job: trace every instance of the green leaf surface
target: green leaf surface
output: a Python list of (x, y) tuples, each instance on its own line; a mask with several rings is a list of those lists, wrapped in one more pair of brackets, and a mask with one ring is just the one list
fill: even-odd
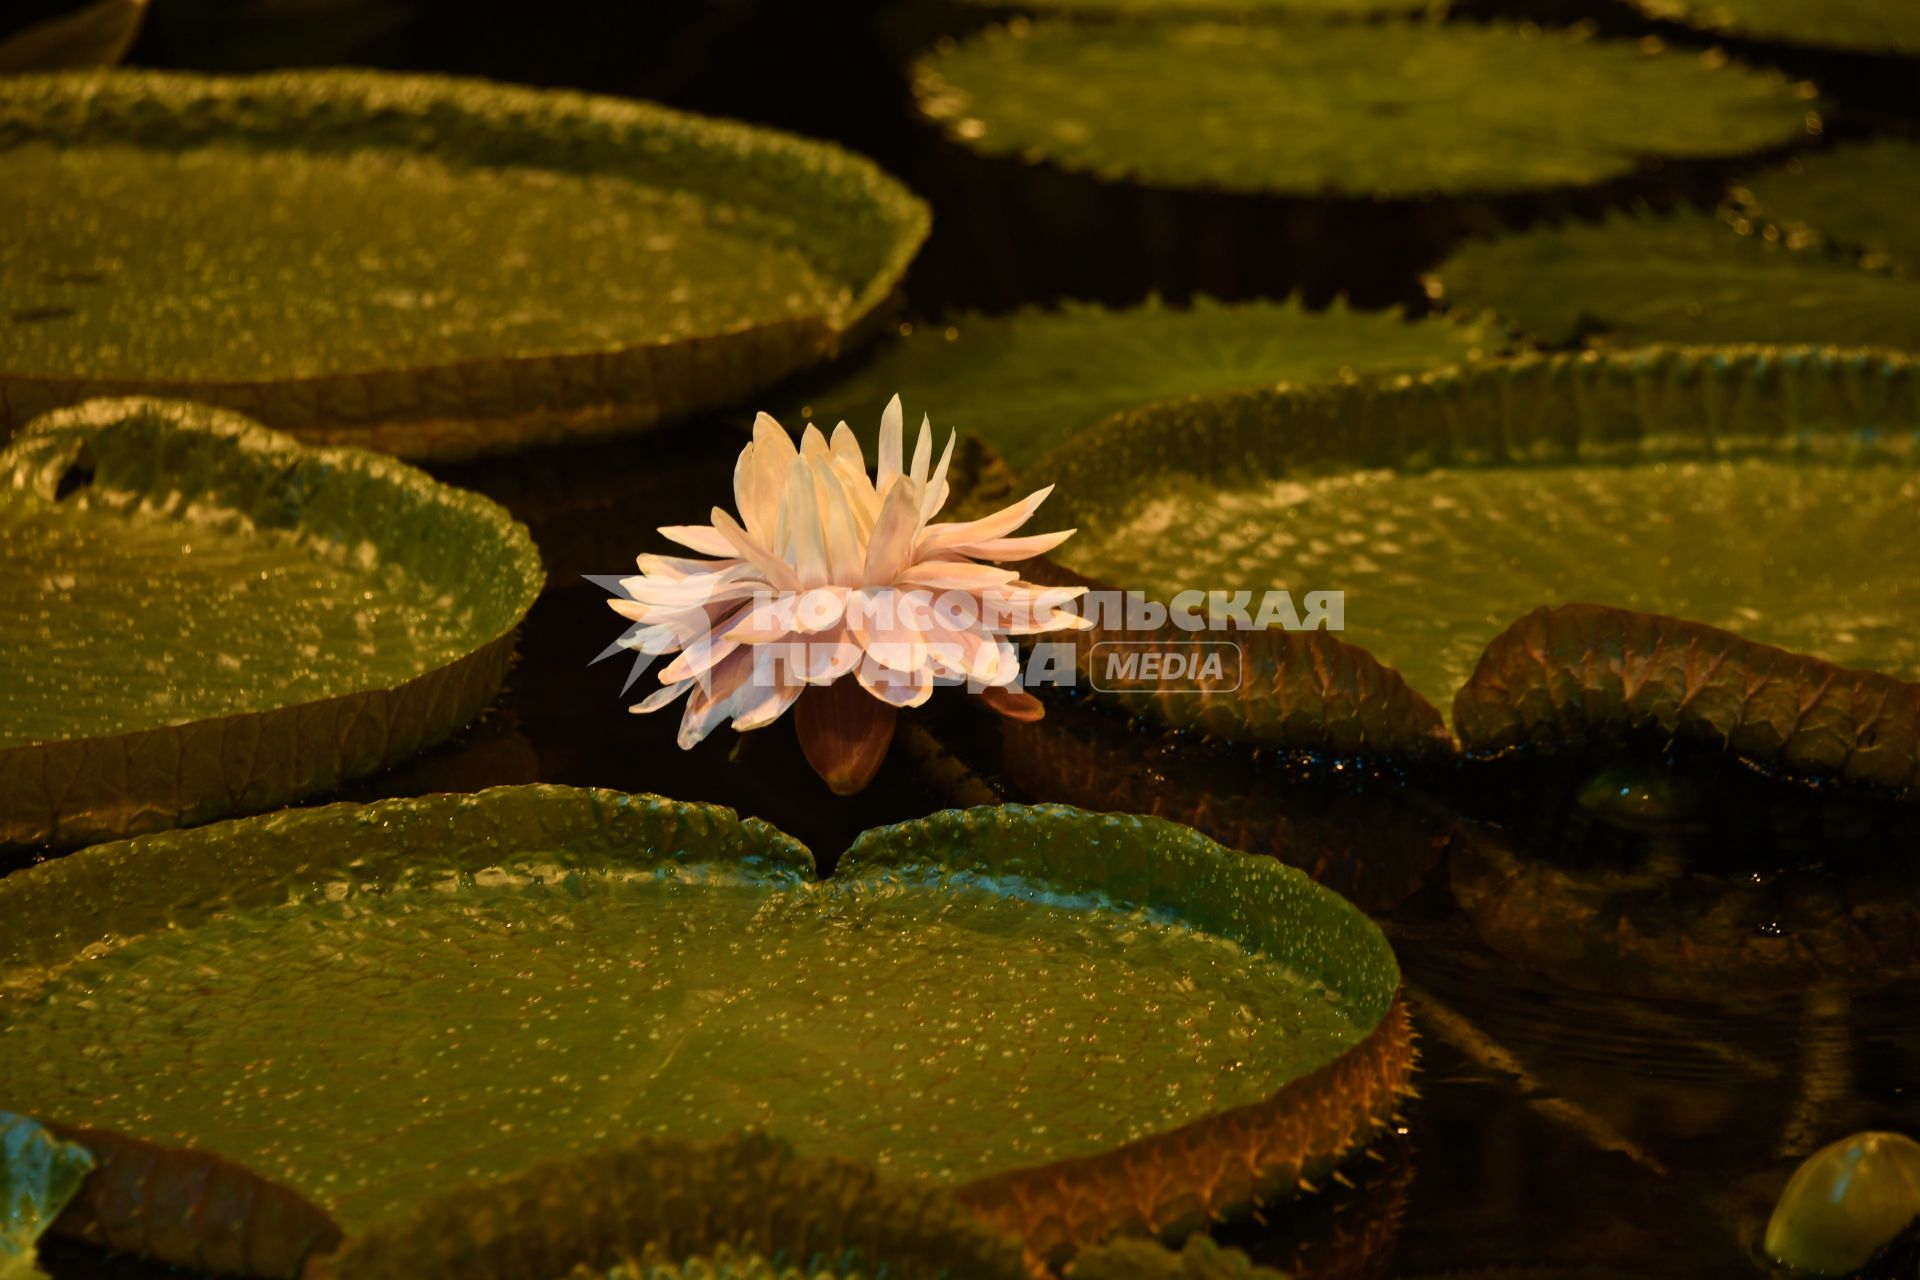
[(1752, 216), (1785, 226), (1790, 235), (1816, 236), (1841, 247), (1865, 251), (1869, 264), (1886, 265), (1905, 278), (1920, 277), (1920, 221), (1913, 212), (1920, 204), (1920, 144), (1896, 139), (1885, 139), (1799, 156), (1780, 168), (1757, 175), (1746, 184)]
[[(1202, 398), (1129, 414), (1065, 445), (1038, 466), (1038, 477), (1056, 482), (1080, 533), (1053, 555), (1068, 571), (1167, 601), (1180, 591), (1344, 591), (1344, 641), (1364, 648), (1442, 706), (1476, 669), (1490, 640), (1538, 606), (1575, 603), (1684, 618), (1822, 660), (1909, 680), (1920, 678), (1920, 502), (1912, 448), (1920, 407), (1911, 360), (1892, 353), (1729, 348), (1523, 358), (1387, 384)], [(1882, 725), (1876, 775), (1914, 764), (1913, 734)], [(1701, 698), (1695, 711), (1738, 714), (1741, 676), (1756, 660), (1727, 664), (1729, 707)], [(1263, 743), (1261, 709), (1243, 691), (1225, 706)], [(1791, 709), (1772, 708), (1767, 724), (1782, 742), (1795, 732)], [(1515, 646), (1514, 669), (1529, 672), (1538, 644)], [(1861, 726), (1880, 717), (1873, 697), (1857, 701)], [(1676, 679), (1685, 668), (1683, 643), (1675, 645)], [(1841, 754), (1836, 734), (1817, 735)]]
[(642, 104), (434, 78), (319, 71), (233, 79), (129, 72), (0, 81), (0, 184), (16, 194), (8, 213), (13, 252), (1, 260), (0, 423), (16, 424), (40, 409), (103, 390), (188, 393), (321, 438), (358, 438), (407, 455), (458, 456), (534, 440), (609, 433), (737, 399), (826, 356), (886, 298), (927, 229), (926, 209), (869, 164), (825, 145)]
[(1733, 63), (1513, 27), (1400, 24), (1267, 26), (1046, 21), (995, 29), (923, 58), (914, 71), (920, 109), (961, 144), (986, 154), (1047, 161), (1098, 177), (1172, 188), (1207, 187), (1299, 195), (1400, 196), (1502, 192), (1590, 184), (1625, 175), (1646, 159), (1726, 157), (1789, 144), (1806, 136), (1809, 103), (1780, 77)]
[(16, 656), (0, 695), (0, 843), (75, 843), (274, 806), (397, 761), (452, 732), (486, 705), (504, 673), (513, 631), (542, 585), (538, 557), (525, 531), (496, 506), (385, 457), (352, 450), (313, 450), (231, 414), (179, 402), (104, 399), (39, 419), (0, 454), (0, 593), (0, 645)]
[(60, 1141), (30, 1119), (0, 1110), (0, 1280), (35, 1280), (42, 1275), (34, 1264), (36, 1240), (73, 1197), (94, 1161), (80, 1145)]
[(1835, 48), (1858, 52), (1909, 55), (1920, 51), (1920, 10), (1906, 0), (1633, 0), (1642, 11), (1659, 18), (1686, 23), (1708, 31), (1749, 38)]
[[(854, 1158), (918, 1185), (947, 1188), (1045, 1256), (1158, 1213), (1173, 1221), (1279, 1191), (1370, 1134), (1404, 1077), (1406, 1044), (1392, 953), (1357, 909), (1290, 869), (1233, 854), (1173, 824), (1053, 808), (959, 810), (863, 835), (828, 881), (815, 880), (806, 850), (761, 824), (658, 798), (528, 787), (277, 815), (91, 849), (0, 880), (0, 912), (30, 925), (0, 943), (0, 1103), (39, 1117), (220, 1155), (308, 1197), (353, 1234), (472, 1180), (520, 1173), (536, 1162), (647, 1133), (702, 1139), (763, 1127), (805, 1155)], [(143, 1222), (134, 1247), (166, 1248), (178, 1224)], [(1123, 1189), (1154, 1165), (1165, 1202)]]
[(1542, 341), (1627, 347), (1651, 342), (1825, 344), (1920, 350), (1920, 284), (1891, 278), (1815, 248), (1797, 248), (1738, 233), (1712, 214), (1686, 212), (1656, 219), (1620, 214), (1602, 223), (1570, 223), (1463, 246), (1436, 271), (1447, 299), (1457, 305), (1493, 310)]
[(1078, 430), (1118, 412), (1182, 396), (1288, 383), (1312, 383), (1384, 372), (1415, 371), (1495, 353), (1505, 339), (1491, 325), (1437, 320), (1409, 323), (1395, 313), (1353, 311), (1341, 303), (1321, 312), (1307, 311), (1294, 300), (1227, 305), (1200, 298), (1188, 309), (1153, 302), (1123, 311), (1069, 302), (1057, 310), (1030, 310), (1003, 317), (963, 316), (947, 326), (920, 326), (907, 336), (885, 341), (867, 362), (807, 399), (807, 416), (827, 425), (845, 419), (871, 448), (887, 399), (900, 393), (908, 410), (931, 412), (942, 432), (950, 426), (981, 439), (1017, 471)]

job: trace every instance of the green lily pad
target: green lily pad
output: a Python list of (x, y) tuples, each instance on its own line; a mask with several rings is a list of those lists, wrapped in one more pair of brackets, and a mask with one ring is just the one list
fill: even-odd
[[(705, 1140), (760, 1126), (807, 1155), (858, 1159), (915, 1184), (944, 1190), (1053, 1260), (1113, 1232), (1182, 1231), (1294, 1185), (1369, 1138), (1405, 1083), (1410, 1051), (1391, 950), (1360, 911), (1288, 867), (1227, 852), (1185, 827), (1054, 807), (956, 810), (863, 835), (822, 882), (804, 848), (768, 827), (704, 805), (539, 786), (297, 811), (89, 849), (0, 880), (0, 913), (26, 924), (0, 940), (0, 1105), (166, 1150), (192, 1146), (288, 1188), (353, 1235), (474, 1179), (519, 1174), (539, 1161), (650, 1133)], [(161, 1197), (109, 1224), (117, 1246), (173, 1258), (189, 1232)]]
[(892, 394), (938, 412), (940, 424), (977, 436), (1017, 471), (1075, 431), (1125, 409), (1193, 394), (1429, 368), (1496, 352), (1506, 340), (1488, 323), (1407, 322), (1397, 313), (1352, 311), (1342, 303), (1311, 313), (1294, 301), (1224, 305), (1202, 298), (1186, 309), (1153, 302), (1123, 311), (1069, 302), (1056, 311), (1033, 310), (1002, 317), (969, 316), (885, 342), (870, 360), (808, 400), (806, 415), (825, 424), (845, 420), (871, 445), (880, 414)]
[(1544, 342), (1628, 346), (1651, 342), (1829, 344), (1920, 350), (1920, 285), (1861, 268), (1845, 258), (1740, 234), (1713, 215), (1689, 212), (1656, 219), (1619, 215), (1599, 224), (1571, 223), (1465, 245), (1436, 272), (1447, 300), (1459, 305), (1494, 310)]
[(709, 1143), (649, 1139), (543, 1165), (518, 1177), (460, 1188), (313, 1261), (304, 1280), (613, 1280), (981, 1280), (1027, 1280), (1019, 1242), (994, 1232), (939, 1190), (883, 1179), (872, 1167), (845, 1160), (799, 1157), (784, 1143), (750, 1133)]
[(409, 456), (451, 457), (628, 430), (739, 399), (834, 353), (886, 299), (927, 230), (926, 208), (869, 164), (829, 146), (643, 104), (441, 79), (330, 71), (233, 78), (137, 73), (27, 77), (0, 82), (0, 184), (10, 191), (10, 253), (0, 269), (0, 430), (87, 395), (134, 392), (184, 395), (241, 411), (312, 439), (364, 444)]
[(354, 450), (313, 450), (231, 414), (181, 402), (100, 400), (38, 419), (0, 453), (0, 551), (22, 571), (0, 576), (0, 642), (15, 658), (0, 695), (0, 844), (75, 844), (271, 808), (398, 762), (470, 721), (496, 693), (511, 657), (512, 634), (542, 585), (538, 556), (525, 531), (490, 501), (449, 488), (394, 460)]
[(1815, 237), (1864, 252), (1870, 264), (1886, 266), (1908, 279), (1920, 273), (1920, 231), (1911, 212), (1920, 201), (1920, 145), (1896, 139), (1884, 139), (1796, 157), (1783, 167), (1761, 174), (1748, 181), (1746, 193), (1751, 216), (1783, 225), (1790, 236)]
[(1642, 11), (1654, 17), (1685, 23), (1715, 33), (1869, 53), (1910, 54), (1920, 51), (1920, 14), (1904, 0), (1633, 0)]
[[(1518, 359), (1363, 386), (1197, 398), (1127, 414), (1064, 445), (1037, 468), (1080, 533), (1052, 556), (1063, 574), (1173, 602), (1180, 591), (1221, 592), (1344, 592), (1344, 632), (1252, 632), (1244, 643), (1280, 646), (1249, 679), (1209, 695), (1153, 688), (1110, 696), (1154, 717), (1260, 745), (1325, 747), (1342, 725), (1357, 739), (1397, 679), (1442, 705), (1476, 673), (1513, 671), (1478, 695), (1493, 711), (1454, 714), (1458, 731), (1477, 746), (1504, 742), (1514, 709), (1545, 719), (1536, 695), (1518, 699), (1519, 675), (1564, 689), (1553, 705), (1580, 709), (1580, 658), (1625, 680), (1627, 691), (1731, 729), (1730, 716), (1757, 715), (1746, 736), (1791, 738), (1794, 708), (1773, 697), (1743, 697), (1741, 680), (1764, 669), (1758, 651), (1725, 664), (1726, 699), (1660, 700), (1647, 673), (1659, 667), (1663, 688), (1689, 693), (1686, 636), (1675, 634), (1670, 665), (1636, 640), (1587, 643), (1571, 625), (1542, 670), (1539, 644), (1516, 638), (1498, 661), (1487, 645), (1513, 620), (1543, 605), (1604, 606), (1628, 619), (1663, 613), (1802, 656), (1795, 679), (1832, 687), (1828, 721), (1802, 726), (1826, 744), (1825, 758), (1891, 782), (1916, 768), (1913, 700), (1884, 696), (1919, 675), (1920, 480), (1911, 450), (1920, 404), (1912, 360), (1894, 353), (1718, 348)], [(1834, 735), (1842, 724), (1882, 745), (1849, 755)], [(1865, 684), (1829, 677), (1835, 663), (1879, 673)], [(1355, 685), (1340, 667), (1365, 673), (1367, 661), (1390, 669)]]
[(1043, 21), (994, 29), (921, 59), (913, 77), (920, 109), (960, 144), (985, 154), (1041, 160), (1101, 178), (1158, 186), (1299, 195), (1416, 196), (1428, 193), (1479, 194), (1592, 184), (1630, 174), (1646, 159), (1727, 157), (1789, 144), (1806, 136), (1810, 107), (1802, 92), (1779, 77), (1734, 64), (1552, 32), (1497, 26), (1323, 24), (1284, 26)]
[(80, 1145), (60, 1141), (33, 1121), (0, 1110), (0, 1280), (33, 1280), (41, 1274), (34, 1265), (36, 1240), (73, 1198), (93, 1164), (92, 1156)]

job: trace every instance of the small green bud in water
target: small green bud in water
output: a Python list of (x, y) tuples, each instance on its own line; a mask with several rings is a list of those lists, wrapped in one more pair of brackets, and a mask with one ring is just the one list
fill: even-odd
[(1765, 1252), (1776, 1261), (1803, 1272), (1836, 1277), (1856, 1270), (1920, 1214), (1920, 1143), (1894, 1132), (1862, 1132), (1828, 1145), (1810, 1156), (1792, 1175), (1768, 1223), (1764, 1243)]

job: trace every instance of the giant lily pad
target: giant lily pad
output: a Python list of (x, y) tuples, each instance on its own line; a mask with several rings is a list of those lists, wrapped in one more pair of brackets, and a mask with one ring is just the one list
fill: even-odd
[(13, 664), (0, 694), (0, 844), (75, 844), (274, 807), (394, 763), (451, 734), (491, 701), (511, 658), (512, 633), (541, 587), (539, 559), (524, 530), (489, 501), (449, 488), (394, 460), (353, 450), (307, 448), (228, 413), (178, 402), (101, 399), (38, 419), (0, 453), (0, 545), (10, 572), (0, 576), (0, 631)]
[(515, 1177), (460, 1188), (343, 1245), (307, 1268), (305, 1280), (551, 1280), (562, 1275), (601, 1280), (884, 1280), (945, 1280), (1024, 1280), (1028, 1275), (1018, 1243), (989, 1229), (939, 1190), (883, 1179), (873, 1167), (846, 1160), (796, 1157), (786, 1144), (751, 1134), (707, 1143), (651, 1138), (547, 1164)]
[(10, 193), (8, 257), (0, 261), (0, 430), (90, 394), (175, 393), (239, 410), (312, 439), (363, 444), (410, 456), (455, 456), (627, 430), (741, 398), (833, 353), (891, 292), (927, 228), (925, 207), (868, 163), (825, 145), (642, 104), (462, 81), (324, 71), (228, 79), (127, 72), (0, 81), (0, 181)]
[(919, 108), (960, 143), (981, 153), (1043, 161), (1099, 177), (1164, 187), (1307, 195), (1414, 196), (1431, 193), (1477, 194), (1587, 185), (1627, 175), (1648, 157), (1715, 158), (1783, 146), (1807, 136), (1809, 104), (1785, 79), (1735, 64), (1528, 29), (1410, 24), (1273, 26), (1045, 21), (994, 29), (924, 58), (915, 69)]
[(1436, 273), (1449, 302), (1493, 310), (1545, 342), (1624, 346), (1655, 342), (1706, 343), (1824, 343), (1920, 350), (1920, 285), (1861, 267), (1842, 255), (1738, 233), (1712, 214), (1684, 213), (1658, 219), (1619, 215), (1601, 223), (1571, 223), (1463, 246)]
[(34, 1243), (70, 1200), (94, 1163), (88, 1151), (76, 1144), (60, 1141), (31, 1120), (0, 1111), (0, 1280), (35, 1280), (40, 1274), (34, 1266)]
[[(1916, 573), (1908, 548), (1920, 547), (1920, 481), (1910, 449), (1920, 412), (1912, 360), (1893, 353), (1725, 348), (1526, 358), (1358, 387), (1199, 398), (1127, 414), (1068, 443), (1039, 465), (1081, 533), (1053, 555), (1061, 576), (1133, 589), (1166, 603), (1182, 592), (1343, 591), (1345, 632), (1241, 632), (1242, 671), (1194, 691), (1147, 686), (1103, 695), (1163, 722), (1257, 745), (1406, 752), (1438, 730), (1431, 708), (1474, 679), (1455, 705), (1455, 724), (1470, 749), (1498, 752), (1535, 724), (1534, 743), (1554, 737), (1542, 688), (1571, 717), (1600, 715), (1605, 680), (1615, 701), (1786, 768), (1838, 768), (1880, 785), (1904, 786), (1920, 766)], [(1589, 605), (1622, 622), (1605, 631), (1568, 624), (1550, 648), (1520, 631), (1487, 648), (1511, 621), (1543, 605)], [(1129, 636), (1106, 626), (1082, 636), (1085, 647)], [(1165, 631), (1145, 638), (1158, 645), (1208, 638)], [(1670, 635), (1655, 613), (1686, 619)]]
[(872, 359), (808, 400), (808, 416), (825, 424), (843, 420), (870, 434), (891, 395), (937, 410), (941, 427), (951, 425), (982, 440), (1017, 471), (1075, 431), (1125, 409), (1194, 394), (1423, 369), (1493, 353), (1505, 339), (1488, 323), (1408, 322), (1396, 313), (1351, 311), (1343, 302), (1314, 313), (1293, 302), (1223, 305), (1201, 298), (1185, 309), (1154, 302), (1122, 311), (1069, 303), (1054, 311), (1029, 311), (1003, 317), (962, 317), (946, 327), (923, 327), (881, 346)]
[(1909, 54), (1920, 52), (1920, 14), (1904, 0), (1633, 0), (1640, 9), (1652, 16), (1686, 23), (1713, 32), (1765, 40), (1830, 47), (1866, 53)]
[[(807, 1155), (857, 1158), (958, 1199), (1054, 1261), (1114, 1231), (1185, 1233), (1215, 1215), (1282, 1192), (1368, 1139), (1406, 1082), (1410, 1049), (1391, 950), (1357, 909), (1288, 868), (1231, 853), (1171, 823), (1048, 807), (960, 810), (865, 834), (820, 881), (804, 848), (762, 824), (706, 807), (602, 792), (530, 787), (274, 815), (94, 848), (0, 880), (0, 912), (24, 924), (0, 941), (0, 1102), (56, 1125), (118, 1135), (130, 1147), (232, 1162), (311, 1207), (299, 1234), (311, 1247), (331, 1221), (356, 1234), (465, 1183), (629, 1136), (716, 1137), (758, 1125)], [(75, 1223), (121, 1246), (172, 1258), (253, 1243), (260, 1258), (273, 1232), (245, 1218), (181, 1220), (171, 1194)], [(166, 1175), (109, 1150), (97, 1179), (110, 1197), (124, 1168), (166, 1185)]]
[(1887, 139), (1794, 157), (1786, 166), (1755, 176), (1746, 187), (1750, 215), (1783, 227), (1790, 237), (1812, 238), (1863, 251), (1870, 263), (1885, 265), (1910, 278), (1920, 273), (1920, 232), (1911, 211), (1920, 200), (1920, 146), (1903, 140)]

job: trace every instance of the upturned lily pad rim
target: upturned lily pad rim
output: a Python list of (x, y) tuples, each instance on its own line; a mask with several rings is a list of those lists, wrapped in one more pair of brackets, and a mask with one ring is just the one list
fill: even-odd
[[(1321, 1066), (1281, 1084), (1270, 1097), (1094, 1154), (1009, 1170), (954, 1187), (955, 1198), (1040, 1256), (1061, 1261), (1079, 1247), (1119, 1232), (1183, 1233), (1252, 1200), (1281, 1196), (1367, 1141), (1406, 1090), (1413, 1053), (1397, 962), (1383, 934), (1359, 909), (1295, 869), (1223, 848), (1192, 829), (1156, 819), (1041, 805), (950, 810), (864, 833), (845, 853), (832, 879), (924, 868), (969, 878), (1013, 877), (1028, 892), (1059, 892), (1094, 909), (1151, 909), (1245, 946), (1335, 989), (1362, 1038)], [(542, 876), (597, 866), (611, 876), (728, 863), (779, 885), (817, 882), (814, 859), (806, 847), (767, 824), (716, 806), (638, 794), (535, 784), (453, 795), (299, 809), (95, 846), (0, 879), (0, 915), (30, 923), (0, 938), (0, 1000), (25, 997), (99, 951), (155, 931), (188, 929), (230, 907), (326, 898), (332, 882), (429, 886), (474, 874)], [(123, 1250), (194, 1265), (241, 1262), (247, 1274), (271, 1274), (288, 1259), (331, 1247), (339, 1232), (325, 1208), (217, 1156), (110, 1133), (98, 1146), (103, 1166), (61, 1228)], [(264, 1229), (238, 1210), (211, 1242), (166, 1219), (166, 1198), (143, 1195), (156, 1173), (205, 1178), (208, 1162), (232, 1172), (274, 1216)], [(508, 850), (539, 855), (535, 864), (518, 866)], [(1317, 927), (1298, 928), (1303, 907)]]
[(184, 72), (87, 71), (0, 78), (0, 148), (34, 140), (132, 142), (171, 150), (208, 141), (325, 150), (384, 145), (477, 164), (537, 165), (590, 173), (640, 172), (689, 154), (723, 169), (734, 201), (748, 197), (783, 217), (824, 273), (844, 277), (852, 298), (842, 312), (772, 320), (735, 330), (592, 350), (532, 351), (519, 355), (289, 377), (187, 379), (14, 375), (0, 368), (0, 432), (51, 408), (102, 395), (144, 394), (196, 399), (243, 412), (318, 442), (358, 444), (412, 458), (456, 460), (542, 443), (616, 435), (743, 397), (869, 336), (931, 227), (930, 208), (872, 162), (828, 142), (639, 101), (448, 76), (328, 69), (217, 76)]
[[(372, 683), (346, 694), (111, 734), (54, 739), (0, 748), (0, 843), (71, 846), (270, 808), (391, 764), (449, 735), (480, 712), (498, 689), (510, 661), (514, 634), (542, 588), (544, 571), (528, 530), (490, 499), (439, 482), (394, 458), (356, 449), (311, 447), (235, 414), (198, 404), (136, 397), (96, 399), (35, 419), (0, 451), (0, 481), (50, 500), (67, 468), (85, 455), (95, 469), (91, 483), (105, 491), (120, 485), (137, 494), (177, 488), (266, 528), (299, 526), (324, 507), (329, 495), (380, 493), (387, 516), (406, 525), (389, 531), (354, 528), (355, 537), (384, 536), (383, 551), (427, 580), (477, 601), (478, 627), (464, 656), (420, 670), (404, 681)], [(424, 535), (432, 529), (456, 542), (436, 557)], [(150, 456), (165, 456), (172, 469), (149, 471)]]
[[(1123, 413), (1079, 433), (1043, 458), (1033, 475), (1057, 486), (1051, 510), (1061, 524), (1085, 527), (1125, 503), (1137, 476), (1182, 473), (1220, 480), (1300, 469), (1393, 468), (1616, 461), (1639, 456), (1648, 444), (1715, 451), (1873, 438), (1871, 448), (1920, 459), (1920, 357), (1894, 350), (1739, 345), (1714, 347), (1652, 346), (1621, 351), (1530, 354), (1353, 384), (1195, 396)], [(1478, 672), (1454, 698), (1454, 737), (1428, 703), (1360, 645), (1327, 632), (1238, 632), (1237, 640), (1270, 686), (1219, 698), (1136, 693), (1092, 695), (1161, 726), (1257, 747), (1422, 758), (1463, 749), (1470, 758), (1506, 751), (1519, 734)], [(1746, 758), (1797, 776), (1807, 758), (1833, 757), (1844, 775), (1901, 792), (1920, 785), (1920, 686), (1761, 645), (1699, 623), (1591, 605), (1571, 605), (1518, 619), (1482, 656), (1527, 647), (1520, 633), (1541, 616), (1613, 615), (1637, 634), (1675, 624), (1682, 630), (1663, 644), (1721, 636), (1748, 650), (1779, 655), (1812, 686), (1835, 691), (1835, 706)], [(1725, 711), (1681, 700), (1660, 703), (1669, 731), (1726, 735)], [(1878, 752), (1832, 751), (1840, 692), (1854, 689), (1860, 736), (1883, 741)], [(1623, 729), (1645, 718), (1618, 689), (1604, 695), (1587, 690), (1593, 722)], [(1073, 570), (1071, 541), (1027, 576), (1117, 589)], [(1343, 679), (1354, 714), (1348, 725), (1316, 723), (1312, 714)], [(1072, 633), (1083, 669), (1104, 631)], [(1549, 739), (1552, 717), (1542, 712), (1534, 740)], [(1411, 700), (1380, 709), (1382, 697), (1404, 690)]]

